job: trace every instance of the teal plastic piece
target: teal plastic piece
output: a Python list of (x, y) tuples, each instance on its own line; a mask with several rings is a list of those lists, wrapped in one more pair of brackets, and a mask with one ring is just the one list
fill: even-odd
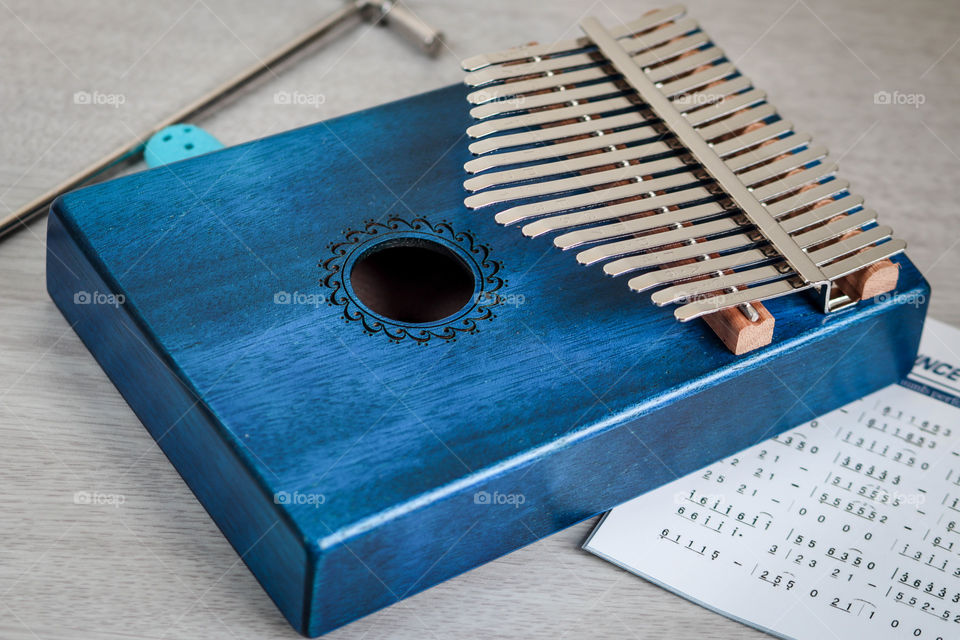
[(165, 128), (152, 136), (147, 143), (144, 150), (144, 158), (148, 166), (152, 168), (187, 159), (206, 153), (224, 148), (223, 144), (213, 136), (201, 128), (191, 124), (176, 124)]

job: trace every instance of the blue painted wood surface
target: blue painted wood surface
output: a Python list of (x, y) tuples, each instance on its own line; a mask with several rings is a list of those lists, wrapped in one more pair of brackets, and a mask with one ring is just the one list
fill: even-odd
[[(918, 271), (902, 256), (899, 292), (826, 317), (803, 294), (769, 302), (777, 321), (774, 344), (742, 358), (731, 355), (702, 323), (678, 324), (667, 310), (551, 246), (551, 238), (527, 239), (462, 206), (462, 165), (469, 155), (462, 134), (469, 121), (463, 87), (456, 86), (76, 191), (58, 200), (51, 210), (47, 277), (50, 295), (289, 621), (304, 634), (315, 636), (586, 518), (893, 381), (910, 370), (930, 293)], [(420, 326), (377, 325), (377, 319), (329, 285), (356, 247), (410, 227), (472, 257), (493, 298), (475, 295), (452, 326), (437, 323), (418, 341)], [(395, 219), (396, 232), (365, 222)]]

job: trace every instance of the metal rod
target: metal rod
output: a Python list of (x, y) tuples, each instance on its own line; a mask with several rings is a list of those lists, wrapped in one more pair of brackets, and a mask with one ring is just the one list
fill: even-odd
[[(273, 66), (280, 64), (354, 16), (363, 16), (375, 21), (385, 17), (392, 7), (372, 0), (351, 0), (295, 39), (276, 50), (264, 60), (257, 63), (177, 111), (150, 129), (116, 149), (99, 160), (0, 220), (0, 238), (22, 228), (30, 221), (46, 213), (49, 207), (56, 198), (87, 183), (97, 176), (140, 153), (151, 136), (168, 126), (190, 120), (255, 79), (272, 70)], [(421, 37), (424, 50), (430, 52), (427, 34)], [(404, 25), (411, 20), (405, 15), (400, 18)], [(439, 43), (440, 34), (436, 32), (436, 42)], [(371, 12), (371, 8), (379, 8), (377, 12)], [(430, 29), (419, 23), (426, 31)]]

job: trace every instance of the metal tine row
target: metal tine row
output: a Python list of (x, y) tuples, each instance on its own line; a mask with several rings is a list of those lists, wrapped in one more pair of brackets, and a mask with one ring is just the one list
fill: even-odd
[[(640, 201), (631, 201), (612, 204), (573, 213), (563, 214), (537, 220), (525, 225), (521, 230), (525, 236), (534, 237), (567, 228), (583, 226), (601, 222), (606, 222), (645, 211), (651, 211), (689, 204), (702, 200), (715, 199), (716, 194), (705, 187), (696, 187), (652, 196)], [(498, 223), (505, 224), (512, 222), (511, 215), (509, 210), (496, 214), (495, 219)]]
[[(567, 156), (632, 144), (657, 135), (649, 115), (639, 111), (620, 115), (540, 130), (483, 140), (473, 143), (469, 149), (475, 154), (483, 154), (511, 146), (539, 143), (551, 143), (532, 148), (503, 152), (476, 158), (467, 162), (464, 167), (467, 172), (474, 174), (512, 165), (541, 161), (553, 161), (564, 163)], [(733, 80), (713, 88), (714, 96), (741, 91), (750, 84), (746, 78), (740, 76)], [(729, 96), (715, 106), (727, 104), (730, 112), (751, 105), (739, 100), (739, 94), (735, 97)], [(768, 137), (776, 137), (788, 131), (791, 124), (782, 122), (768, 132)], [(739, 150), (731, 141), (722, 143), (725, 148), (730, 146), (732, 153)], [(766, 139), (755, 132), (749, 135), (760, 143)], [(637, 124), (634, 128), (605, 133), (607, 131)], [(578, 140), (562, 141), (580, 135), (591, 136)], [(720, 113), (719, 109), (711, 113)]]
[[(592, 45), (591, 41), (586, 36), (574, 40), (562, 41), (547, 45), (532, 45), (514, 48), (495, 53), (475, 56), (462, 61), (464, 70), (473, 71), (487, 66), (521, 61), (533, 58), (570, 53)], [(686, 8), (681, 3), (653, 11), (632, 22), (610, 29), (611, 36), (619, 39), (644, 32), (682, 17), (686, 12)]]
[[(653, 294), (654, 303), (662, 305), (684, 301), (711, 293), (750, 286), (741, 296), (725, 299), (723, 307), (705, 306), (710, 309), (731, 307), (744, 302), (758, 302), (773, 296), (781, 288), (759, 289), (755, 288), (768, 280), (794, 276), (784, 261), (741, 271), (729, 271), (778, 257), (770, 246), (748, 249), (692, 263), (649, 272), (631, 279), (628, 284), (632, 290), (639, 292), (666, 285), (672, 285)], [(906, 244), (891, 238), (893, 230), (883, 225), (862, 231), (862, 227), (876, 222), (876, 213), (870, 210), (859, 210), (854, 213), (843, 215), (813, 230), (794, 236), (799, 246), (805, 249), (817, 265), (822, 267), (831, 280), (902, 251)], [(617, 275), (679, 260), (703, 256), (707, 253), (743, 246), (750, 238), (741, 234), (713, 241), (707, 240), (673, 250), (629, 258), (610, 263), (604, 268), (607, 273)], [(833, 202), (839, 209), (821, 213), (821, 220), (827, 219), (826, 214), (836, 215), (838, 210), (851, 206), (843, 200), (853, 200), (856, 207), (863, 199), (848, 197)], [(679, 309), (676, 315), (681, 320), (697, 317)], [(692, 280), (704, 276), (715, 276), (706, 279)], [(796, 288), (794, 284), (790, 284), (790, 292)]]
[[(538, 184), (503, 188), (468, 197), (464, 203), (471, 208), (478, 208), (501, 202), (560, 192), (567, 190), (590, 187), (682, 167), (685, 163), (679, 159), (668, 159), (653, 168), (631, 162), (665, 151), (665, 144), (659, 140), (652, 143), (653, 149), (646, 149), (647, 145), (617, 149), (604, 153), (573, 159), (561, 159), (553, 162), (480, 176), (465, 181), (464, 186), (471, 192), (524, 180), (543, 179)], [(775, 113), (771, 105), (762, 105), (730, 118), (730, 128), (737, 129), (767, 118)], [(621, 164), (621, 169), (597, 172), (586, 176), (560, 178), (563, 174), (606, 165)], [(821, 154), (810, 158), (812, 152), (808, 151), (791, 157), (798, 161), (791, 169), (823, 156), (827, 150), (819, 148)], [(779, 169), (788, 158), (779, 164), (754, 170), (746, 175), (752, 178), (754, 173)], [(711, 131), (712, 138), (727, 133), (727, 129)]]
[[(735, 307), (741, 304), (760, 302), (792, 293), (813, 286), (803, 284), (798, 278), (787, 278), (766, 284), (750, 287), (729, 293), (701, 298), (678, 307), (673, 314), (678, 320), (685, 322), (722, 309)], [(880, 244), (870, 247), (861, 252), (823, 267), (822, 272), (831, 280), (848, 275), (869, 265), (894, 256), (905, 251), (906, 243), (899, 239), (894, 238)]]
[[(696, 222), (723, 214), (731, 215), (738, 212), (724, 211), (718, 202), (684, 208), (617, 223), (605, 226), (617, 228), (616, 232), (597, 227), (559, 236), (554, 243), (566, 250), (590, 241), (584, 236), (599, 229), (606, 237), (616, 233), (618, 237), (640, 233), (647, 233), (673, 226)], [(805, 218), (804, 227), (826, 222), (837, 216), (843, 216), (864, 203), (861, 196), (846, 196), (799, 215)], [(650, 274), (643, 279), (646, 288), (668, 283), (676, 279), (689, 276), (683, 275), (675, 276), (674, 272), (665, 270)], [(828, 232), (820, 231), (818, 236), (798, 236), (800, 245), (805, 247), (826, 241), (837, 227), (844, 228), (838, 224)], [(681, 240), (694, 242), (703, 238), (700, 224), (683, 228), (688, 232)], [(844, 224), (863, 226), (872, 222), (859, 212), (845, 216)], [(607, 272), (612, 275), (621, 275), (627, 263), (622, 263), (609, 268)], [(582, 253), (576, 257), (582, 264), (595, 262), (590, 254)], [(690, 275), (701, 275), (696, 266), (684, 267), (684, 273), (691, 271)], [(729, 267), (749, 265), (748, 260), (742, 263), (732, 262)], [(662, 232), (645, 237), (660, 237)], [(822, 236), (829, 236), (822, 240), (813, 241)], [(715, 269), (708, 268), (702, 273), (707, 273)], [(659, 264), (666, 264), (670, 260), (664, 260)]]
[[(655, 180), (641, 179), (640, 176), (651, 176), (689, 166), (689, 161), (680, 155), (632, 164), (628, 161), (635, 158), (637, 152), (633, 147), (601, 155), (607, 156), (604, 165), (614, 162), (624, 163), (618, 168), (556, 179), (485, 191), (468, 196), (464, 201), (467, 207), (475, 209), (503, 202), (533, 198), (631, 180), (643, 186), (640, 193), (648, 193), (661, 189)], [(826, 157), (826, 149), (820, 146), (813, 146), (742, 174), (742, 178), (747, 185), (753, 185)], [(599, 154), (576, 159), (562, 169), (565, 173), (603, 161)], [(542, 177), (543, 165), (534, 165), (524, 173), (518, 172), (513, 174), (513, 179)], [(687, 172), (687, 185), (702, 181), (693, 172)], [(767, 158), (772, 159), (781, 154), (770, 151)], [(666, 145), (658, 143), (656, 151), (662, 150)], [(490, 176), (479, 176), (486, 183)], [(594, 192), (590, 200), (597, 198)]]
[[(559, 197), (552, 199), (518, 205), (497, 213), (494, 219), (501, 224), (510, 224), (524, 220), (589, 207), (597, 203), (598, 191), (589, 192)], [(606, 188), (601, 193), (606, 201), (649, 195), (662, 190), (689, 187), (705, 181), (693, 172), (684, 172), (646, 180), (632, 182), (628, 184)], [(554, 215), (549, 221), (565, 217), (563, 215)], [(588, 214), (595, 209), (586, 209), (583, 214)], [(635, 175), (636, 169), (630, 172)], [(658, 196), (650, 196), (651, 200)]]
[[(659, 306), (679, 302), (695, 295), (700, 295), (734, 286), (756, 284), (767, 278), (763, 269), (773, 266), (776, 270), (770, 277), (793, 275), (784, 261), (780, 261), (773, 265), (733, 272), (744, 276), (722, 273), (728, 270), (742, 268), (773, 256), (752, 250), (724, 255), (722, 266), (716, 264), (718, 259), (702, 260), (691, 265), (698, 268), (687, 269), (686, 279), (716, 274), (724, 275), (674, 285), (675, 274), (649, 273), (643, 283), (643, 289), (670, 284), (670, 286), (652, 294), (652, 301)], [(865, 233), (853, 237), (859, 241), (851, 243), (837, 243), (824, 249), (819, 257), (815, 251), (811, 254), (819, 266), (888, 237), (893, 232), (887, 227), (876, 227), (869, 235)], [(823, 227), (825, 239), (819, 240), (813, 237), (804, 238), (798, 243), (806, 249), (876, 221), (876, 212), (864, 210)], [(640, 290), (632, 283), (631, 289)]]
[(555, 109), (540, 110), (498, 119), (485, 120), (469, 127), (466, 132), (468, 136), (475, 139), (498, 133), (512, 130), (546, 126), (550, 124), (569, 120), (601, 115), (606, 113), (639, 107), (636, 99), (631, 96), (618, 96), (594, 102), (577, 103), (572, 105)]
[[(617, 241), (604, 243), (583, 251), (577, 255), (577, 260), (583, 264), (590, 264), (619, 257), (625, 255), (649, 250), (654, 247), (669, 244), (680, 241), (694, 242), (699, 238), (708, 237), (713, 234), (734, 229), (737, 225), (721, 228), (709, 222), (707, 223), (695, 224), (676, 230)], [(820, 167), (829, 166), (821, 164), (797, 174), (784, 178), (781, 182), (807, 175), (799, 186), (813, 182), (823, 177), (820, 173), (808, 173)], [(658, 239), (662, 236), (668, 236), (672, 239), (662, 242)], [(750, 234), (744, 234), (744, 244), (748, 244), (746, 236)]]
[[(638, 104), (634, 96), (618, 96), (584, 102), (584, 97), (576, 98), (564, 95), (562, 100), (536, 108), (528, 107), (520, 113), (499, 118), (487, 118), (467, 129), (468, 137), (477, 138), (499, 132), (528, 127), (542, 126), (551, 123), (628, 108)], [(718, 48), (714, 47), (695, 56), (678, 61), (683, 64), (681, 71), (690, 71), (721, 58), (723, 54)], [(595, 89), (593, 99), (617, 91), (618, 87), (611, 83), (606, 83), (599, 88)], [(579, 92), (583, 89), (593, 89), (594, 85), (589, 87), (573, 88), (571, 92)], [(664, 77), (672, 77), (679, 74), (671, 72)], [(673, 83), (668, 83), (667, 89), (672, 90)], [(711, 78), (704, 78), (703, 83), (708, 82)], [(687, 81), (683, 79), (675, 82)], [(518, 102), (524, 99), (519, 97)]]
[[(729, 266), (721, 268), (713, 264), (717, 276), (689, 281), (662, 289), (653, 293), (651, 297), (652, 301), (659, 306), (683, 302), (715, 292), (738, 288), (756, 286), (772, 280), (794, 276), (786, 262), (781, 261), (773, 264), (767, 264), (744, 270), (728, 272)], [(819, 267), (834, 262), (850, 254), (862, 251), (891, 238), (893, 230), (889, 227), (879, 226), (834, 243), (820, 250), (809, 252)], [(749, 302), (760, 301), (751, 298)], [(705, 260), (708, 264), (713, 261)], [(871, 217), (866, 214), (862, 217)]]
[[(468, 95), (468, 102), (477, 105), (485, 105), (494, 101), (502, 106), (502, 110), (486, 109), (486, 119), (525, 108), (525, 99), (534, 97), (525, 94), (550, 91), (539, 95), (555, 98), (552, 102), (547, 102), (546, 98), (540, 98), (541, 108), (561, 106), (569, 102), (566, 92), (586, 84), (586, 88), (592, 90), (581, 92), (579, 100), (593, 99), (620, 89), (619, 78), (606, 65), (571, 71), (558, 75), (537, 77), (532, 79), (485, 87)], [(676, 76), (689, 73), (706, 64), (722, 59), (724, 55), (723, 51), (715, 46), (691, 56), (679, 58), (676, 62), (652, 69), (648, 75), (656, 82), (662, 82), (668, 96), (684, 93), (713, 79), (696, 73), (672, 80)], [(728, 61), (711, 68), (726, 71), (725, 75), (731, 75), (736, 69)], [(659, 61), (659, 54), (655, 51), (644, 55), (650, 57), (650, 62)], [(696, 44), (694, 39), (687, 44)]]
[[(616, 169), (593, 172), (566, 178), (542, 181), (504, 188), (484, 191), (469, 196), (463, 201), (468, 208), (475, 209), (498, 203), (552, 195), (559, 193), (578, 190), (628, 180), (639, 183), (638, 174), (655, 176), (659, 174), (689, 166), (681, 156), (674, 156), (643, 162), (639, 164), (627, 164)], [(654, 191), (658, 189), (656, 178), (642, 180), (646, 191)], [(698, 182), (697, 178), (690, 173), (683, 183)], [(674, 179), (664, 183), (676, 186)], [(590, 195), (595, 200), (595, 195)]]
[[(641, 145), (627, 149), (613, 150), (607, 154), (607, 158), (600, 157), (584, 162), (573, 163), (564, 157), (557, 158), (551, 163), (545, 163), (535, 171), (531, 172), (529, 166), (512, 171), (505, 171), (480, 179), (468, 179), (464, 185), (468, 190), (473, 191), (537, 177), (545, 178), (550, 176), (613, 163), (624, 162), (652, 154)], [(747, 110), (705, 128), (708, 139), (730, 132), (774, 115), (775, 111), (772, 106), (765, 104)], [(590, 105), (597, 105), (617, 101), (614, 106), (622, 108), (630, 106), (630, 102), (625, 98), (618, 98), (602, 103), (590, 103), (576, 107), (577, 113), (565, 113), (561, 120), (584, 116), (591, 112)], [(475, 136), (485, 135), (493, 131), (474, 131)], [(537, 123), (529, 122), (522, 126), (533, 126)], [(559, 109), (554, 112), (566, 112), (568, 109)], [(486, 122), (471, 128), (486, 126)], [(654, 141), (654, 145), (662, 144), (661, 141)], [(505, 198), (491, 201), (498, 202)]]
[[(467, 191), (474, 192), (492, 187), (536, 179), (546, 179), (614, 164), (625, 166), (632, 161), (642, 163), (651, 157), (669, 152), (673, 150), (664, 140), (655, 140), (646, 144), (619, 149), (615, 147), (603, 153), (596, 153), (521, 167), (516, 169), (480, 174), (467, 179), (464, 183), (464, 187)], [(548, 183), (540, 183), (547, 187)]]
[[(677, 224), (691, 223), (719, 215), (735, 215), (737, 210), (725, 210), (719, 201), (651, 214), (641, 218), (621, 220), (611, 223), (588, 227), (559, 235), (553, 240), (556, 246), (565, 250), (576, 248), (585, 245), (650, 232)], [(859, 196), (847, 196), (838, 199), (826, 205), (781, 221), (781, 225), (790, 233), (816, 225), (837, 215), (841, 215), (863, 204), (863, 198)], [(788, 209), (779, 209), (780, 201), (769, 208), (772, 214), (779, 218), (845, 191), (847, 183), (840, 180), (833, 180), (822, 186), (830, 186), (830, 192), (825, 195), (819, 186), (798, 195), (807, 197)], [(639, 213), (635, 207), (633, 213)]]
[[(539, 179), (548, 181), (537, 183), (536, 187), (531, 185), (507, 188), (468, 197), (466, 203), (469, 208), (477, 208), (500, 202), (559, 192), (565, 190), (589, 187), (682, 167), (685, 163), (679, 159), (665, 160), (654, 168), (642, 167), (642, 159), (669, 151), (670, 147), (662, 140), (655, 140), (650, 143), (620, 149), (608, 144), (606, 153), (570, 158), (561, 157), (550, 162), (478, 176), (465, 181), (464, 187), (473, 192), (492, 187), (528, 180)], [(730, 118), (730, 128), (736, 129), (770, 117), (775, 111), (768, 105), (764, 105)], [(585, 177), (561, 178), (562, 174), (619, 163), (622, 168), (615, 173), (604, 171)], [(532, 154), (526, 154), (516, 159), (530, 159)], [(761, 161), (755, 153), (751, 164)], [(654, 130), (648, 130), (646, 134), (653, 134)], [(728, 132), (717, 130), (718, 134)]]
[[(482, 156), (469, 161), (463, 166), (468, 173), (477, 174), (506, 166), (542, 161), (563, 161), (570, 156), (599, 151), (620, 145), (627, 145), (650, 139), (658, 135), (658, 131), (650, 124), (644, 124), (638, 127), (608, 133), (596, 131), (598, 125), (594, 122), (592, 131), (580, 135), (590, 136), (513, 151)], [(636, 120), (645, 117), (635, 112), (630, 120)], [(608, 123), (600, 125), (606, 127)]]
[[(529, 237), (535, 237), (543, 234), (571, 228), (612, 221), (627, 216), (649, 211), (655, 211), (672, 206), (686, 206), (698, 201), (715, 197), (712, 192), (702, 186), (681, 191), (659, 195), (629, 202), (613, 204), (604, 204), (587, 210), (557, 215), (528, 223), (522, 229), (522, 233)], [(591, 241), (605, 239), (590, 234), (603, 233), (586, 229), (582, 229), (559, 237), (555, 242), (562, 247), (571, 247)], [(811, 204), (817, 200), (806, 201), (805, 194), (801, 193), (785, 204), (779, 202), (771, 204), (769, 209), (774, 216), (782, 216), (803, 205), (798, 203)], [(502, 224), (508, 224), (515, 221), (518, 214), (515, 207), (496, 214), (495, 219)], [(825, 191), (831, 188), (816, 186), (812, 191)], [(838, 187), (844, 187), (838, 181), (834, 180)], [(620, 235), (619, 229), (612, 235)], [(519, 216), (525, 214), (521, 209)], [(636, 221), (630, 224), (641, 224)]]
[[(571, 229), (554, 239), (563, 250), (590, 245), (575, 256), (583, 265), (605, 261), (604, 271), (611, 276), (644, 271), (628, 280), (632, 291), (658, 290), (651, 296), (657, 305), (681, 303), (674, 314), (682, 322), (726, 308), (766, 300), (814, 286), (802, 280), (781, 255), (724, 196), (712, 179), (687, 155), (673, 133), (665, 129), (586, 37), (567, 47), (530, 47), (467, 61), (467, 84), (483, 88), (469, 94), (477, 124), (468, 129), (475, 157), (464, 168), (475, 176), (466, 181), (468, 208), (519, 202), (494, 216), (501, 225), (523, 222), (522, 232), (529, 237)], [(876, 213), (862, 208), (863, 198), (849, 193), (849, 184), (834, 177), (837, 165), (827, 160), (827, 149), (811, 143), (810, 135), (794, 133), (792, 123), (780, 119), (762, 91), (755, 89), (692, 20), (651, 14), (645, 32), (619, 44), (718, 155), (830, 281), (905, 250), (887, 226), (876, 226)]]
[[(605, 146), (596, 148), (600, 140), (591, 143), (586, 140), (554, 145), (558, 157), (551, 159), (543, 150), (536, 153), (519, 152), (512, 157), (505, 157), (500, 160), (503, 164), (548, 160), (539, 164), (489, 173), (466, 180), (463, 187), (472, 192), (520, 181), (546, 178), (618, 163), (626, 163), (669, 151), (669, 147), (660, 139), (647, 144), (618, 149), (616, 145), (631, 143), (656, 133), (653, 129), (644, 128), (611, 134), (604, 142)], [(791, 135), (772, 145), (732, 159), (729, 163), (735, 171), (767, 160), (776, 155), (789, 152), (809, 141), (809, 135)], [(718, 103), (709, 108), (715, 115), (730, 112), (749, 106), (754, 100), (763, 98), (762, 92), (753, 91), (739, 95), (758, 94), (741, 101), (738, 96)], [(496, 167), (480, 158), (469, 162), (465, 166), (467, 170), (475, 173)], [(748, 124), (772, 114), (772, 110), (762, 109), (751, 109), (747, 112), (757, 114), (741, 120)], [(573, 158), (565, 157), (572, 154), (602, 150), (607, 151)], [(729, 101), (735, 103), (728, 106), (724, 112), (717, 109)], [(509, 155), (505, 153), (494, 157)]]
[[(481, 91), (468, 101), (477, 105), (470, 110), (471, 117), (478, 119), (494, 117), (518, 111), (565, 104), (577, 100), (595, 99), (612, 92), (623, 91), (623, 87), (613, 80), (574, 87), (567, 86), (568, 77), (554, 76), (554, 82), (544, 89), (545, 93), (532, 93), (526, 92), (522, 95), (509, 94), (517, 89), (514, 83), (499, 88), (499, 92), (507, 95), (492, 101), (485, 100), (489, 96)], [(679, 55), (700, 47), (710, 41), (707, 35), (702, 33), (697, 33), (675, 40), (647, 56), (652, 60), (661, 56), (667, 57)], [(607, 69), (597, 68), (592, 70), (595, 81), (611, 77)]]
[[(563, 103), (562, 89), (567, 87), (589, 83), (599, 92), (615, 84), (616, 74), (598, 57), (594, 62), (594, 66), (575, 68), (558, 73), (530, 76), (521, 76), (517, 79), (499, 84), (488, 84), (468, 94), (467, 99), (470, 104), (481, 105), (496, 101), (503, 101), (540, 92), (550, 92)], [(654, 65), (699, 48), (708, 43), (710, 39), (703, 34), (693, 33), (685, 36), (678, 36), (672, 42), (666, 41), (655, 49), (636, 54), (634, 60), (644, 66)], [(507, 102), (506, 107), (515, 106)]]
[[(634, 111), (603, 118), (586, 120), (572, 124), (492, 137), (481, 139), (469, 145), (469, 150), (475, 155), (480, 155), (494, 151), (498, 151), (540, 143), (548, 143), (578, 136), (595, 134), (600, 126), (604, 131), (642, 125), (649, 126), (655, 122), (648, 113), (641, 111)], [(541, 153), (548, 153), (547, 157), (554, 157), (555, 150), (546, 145)]]
[[(467, 132), (471, 138), (484, 137), (468, 147), (475, 156), (514, 147), (560, 139), (576, 135), (596, 133), (597, 129), (595, 119), (605, 128), (613, 128), (602, 116), (606, 112), (616, 111), (631, 107), (639, 109), (632, 114), (636, 117), (646, 117), (643, 105), (630, 101), (625, 95), (600, 102), (586, 103), (558, 109), (549, 109), (497, 120), (486, 120), (470, 127)], [(662, 90), (669, 95), (679, 95), (701, 86), (706, 85), (730, 75), (736, 71), (731, 63), (721, 63), (693, 73), (683, 78), (664, 84)], [(488, 134), (527, 127), (548, 127), (542, 130), (536, 129), (491, 137)], [(574, 124), (554, 126), (573, 118), (582, 118), (581, 122)]]
[[(602, 56), (594, 49), (587, 47), (575, 53), (559, 56), (534, 58), (529, 62), (520, 62), (491, 66), (467, 73), (464, 80), (465, 84), (472, 87), (480, 87), (494, 83), (502, 83), (533, 76), (558, 76), (578, 68), (603, 62)], [(698, 23), (689, 17), (673, 22), (665, 23), (648, 34), (623, 40), (630, 55), (640, 55), (649, 50), (660, 47), (676, 39), (699, 29)], [(659, 59), (667, 59), (664, 55)]]
[[(707, 197), (693, 190), (686, 199), (671, 202), (667, 205), (658, 204), (666, 196), (656, 196), (651, 193), (662, 189), (644, 180), (630, 184), (577, 195), (556, 197), (551, 200), (521, 204), (506, 209), (496, 214), (495, 219), (502, 224), (510, 224), (536, 217), (553, 216), (527, 225), (523, 229), (523, 233), (531, 237), (558, 230), (622, 217), (619, 207), (603, 204), (615, 200), (631, 197), (651, 196), (645, 199), (633, 202), (633, 213), (654, 210), (662, 206), (682, 205)], [(792, 190), (808, 182), (814, 182), (826, 177), (836, 171), (836, 165), (829, 163), (820, 163), (810, 168), (771, 183), (756, 187), (755, 194), (760, 200), (768, 200), (778, 195)], [(813, 148), (787, 157), (774, 167), (778, 168), (791, 164), (791, 159), (800, 160), (803, 165), (823, 155), (820, 148)], [(774, 177), (765, 166), (747, 173), (746, 186), (752, 186)], [(687, 172), (679, 175), (688, 177), (686, 182), (676, 183), (676, 187), (697, 184), (701, 181), (696, 173)], [(599, 172), (599, 176), (606, 174), (617, 175), (631, 173), (635, 176), (644, 173), (632, 167), (625, 167), (616, 174), (609, 172)], [(577, 208), (601, 204), (602, 206), (571, 213), (563, 213)], [(489, 198), (494, 197), (495, 190), (469, 196), (467, 200), (485, 194)], [(479, 202), (471, 202), (468, 206), (482, 206)], [(612, 178), (602, 183), (617, 181)]]
[[(625, 149), (616, 150), (614, 145), (606, 144), (607, 149), (611, 152), (609, 158), (599, 158), (573, 163), (561, 155), (551, 163), (547, 163), (533, 171), (526, 167), (485, 178), (468, 180), (464, 186), (472, 191), (498, 186), (512, 182), (540, 178), (615, 163), (627, 163), (636, 158), (627, 158), (632, 152)], [(522, 120), (507, 118), (498, 122), (511, 121), (508, 127), (542, 125), (544, 120), (557, 117), (562, 121), (575, 117), (584, 117), (601, 104), (617, 108), (629, 107), (627, 98), (621, 97), (599, 103), (589, 103), (569, 108), (555, 110), (551, 113), (539, 113), (531, 114), (537, 121), (521, 115)], [(770, 117), (776, 112), (772, 106), (764, 104), (754, 107), (705, 128), (707, 138), (711, 138)], [(701, 111), (709, 112), (699, 121), (708, 122), (734, 112), (763, 99), (763, 92), (749, 91), (743, 98), (729, 97)], [(509, 199), (504, 197), (490, 198), (471, 198), (469, 206), (482, 206)], [(500, 158), (499, 163), (525, 160), (530, 161), (535, 154), (541, 160), (547, 153), (542, 151), (511, 158)], [(471, 160), (466, 166), (468, 170), (478, 171), (495, 168), (492, 163), (480, 163)], [(493, 134), (493, 129), (483, 129), (489, 123), (482, 123), (470, 129), (475, 136)], [(513, 142), (530, 141), (522, 133)], [(651, 153), (641, 146), (637, 150), (642, 152), (641, 157)], [(577, 145), (573, 152), (589, 145)], [(540, 131), (533, 131), (532, 136), (539, 137)], [(519, 190), (522, 195), (531, 190)], [(568, 133), (567, 126), (559, 127)], [(568, 149), (553, 149), (562, 152)], [(663, 143), (655, 141), (662, 148)]]

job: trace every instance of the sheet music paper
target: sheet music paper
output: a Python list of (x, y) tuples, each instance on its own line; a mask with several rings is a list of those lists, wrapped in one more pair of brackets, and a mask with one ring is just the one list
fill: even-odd
[(908, 379), (613, 509), (597, 526), (584, 548), (632, 572), (704, 606), (772, 634), (795, 640), (867, 638), (874, 640), (920, 638), (934, 640), (960, 637), (960, 331), (928, 318), (916, 364)]

